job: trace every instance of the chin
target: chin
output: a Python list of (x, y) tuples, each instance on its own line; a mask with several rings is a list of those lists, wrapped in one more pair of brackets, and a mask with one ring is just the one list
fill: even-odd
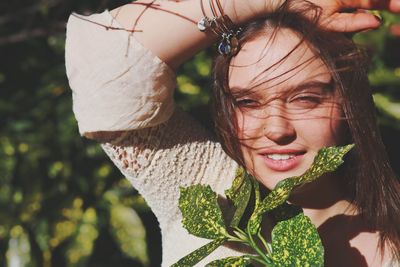
[(271, 159), (271, 157), (256, 155), (258, 156), (253, 157), (254, 161), (250, 162), (248, 169), (256, 179), (266, 187), (271, 190), (275, 188), (276, 184), (285, 179), (290, 177), (299, 176), (303, 174), (311, 166), (315, 153), (305, 153), (303, 154), (299, 154), (286, 159), (281, 158), (279, 159)]
[(255, 176), (260, 183), (270, 190), (273, 190), (279, 182), (289, 177), (292, 177), (296, 175), (284, 175), (280, 174), (282, 175), (270, 175), (261, 177), (257, 176)]
[(298, 167), (288, 171), (273, 171), (267, 168), (261, 168), (257, 171), (257, 167), (253, 173), (253, 176), (262, 184), (267, 188), (272, 191), (278, 183), (283, 180), (290, 177), (300, 176), (301, 175), (309, 168), (311, 164), (304, 164), (306, 163), (299, 165)]

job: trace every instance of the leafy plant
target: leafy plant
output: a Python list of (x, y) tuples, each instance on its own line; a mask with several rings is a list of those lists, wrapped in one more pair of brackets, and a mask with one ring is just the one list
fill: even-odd
[[(332, 147), (320, 149), (312, 165), (303, 175), (284, 179), (261, 201), (259, 183), (242, 168), (239, 168), (231, 188), (225, 191), (226, 196), (233, 204), (235, 211), (228, 228), (225, 224), (222, 212), (217, 201), (217, 194), (207, 185), (194, 185), (181, 189), (181, 195), (179, 201), (179, 207), (183, 216), (182, 224), (190, 234), (203, 238), (212, 239), (211, 242), (194, 251), (177, 262), (172, 267), (187, 266), (193, 266), (226, 242), (236, 242), (241, 243), (251, 248), (254, 253), (237, 257), (230, 257), (213, 261), (206, 266), (247, 266), (252, 263), (260, 263), (266, 266), (323, 266), (324, 260), (324, 250), (317, 230), (308, 217), (303, 214), (301, 208), (291, 205), (286, 202), (292, 190), (297, 186), (314, 181), (323, 174), (335, 171), (343, 162), (342, 158), (354, 145), (349, 145), (341, 147)], [(273, 214), (277, 222), (271, 233), (271, 242), (267, 242), (262, 233), (261, 224), (263, 216), (267, 213)], [(245, 220), (245, 211), (250, 208), (252, 209), (251, 217)], [(239, 226), (245, 225), (244, 230)]]

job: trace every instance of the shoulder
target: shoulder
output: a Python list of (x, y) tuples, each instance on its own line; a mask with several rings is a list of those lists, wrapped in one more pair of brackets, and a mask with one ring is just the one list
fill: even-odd
[(367, 266), (372, 267), (395, 267), (400, 266), (400, 263), (395, 263), (392, 259), (390, 250), (387, 246), (381, 252), (380, 245), (380, 240), (381, 234), (377, 231), (375, 232), (362, 232), (357, 235), (352, 239), (350, 241), (350, 246), (358, 250), (365, 260), (367, 264)]

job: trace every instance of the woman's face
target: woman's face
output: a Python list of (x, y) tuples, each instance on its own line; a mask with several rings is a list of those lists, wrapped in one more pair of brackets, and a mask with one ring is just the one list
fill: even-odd
[(328, 69), (320, 58), (316, 56), (305, 41), (294, 49), (300, 42), (300, 38), (289, 29), (280, 29), (272, 42), (267, 40), (271, 33), (260, 34), (254, 39), (244, 44), (238, 55), (235, 56), (231, 62), (229, 77), (229, 86), (236, 100), (236, 113), (238, 124), (238, 135), (241, 140), (241, 147), (247, 169), (270, 190), (281, 180), (288, 177), (300, 175), (310, 167), (316, 154), (320, 148), (339, 144), (343, 142), (345, 124), (342, 120), (342, 111), (340, 98)]

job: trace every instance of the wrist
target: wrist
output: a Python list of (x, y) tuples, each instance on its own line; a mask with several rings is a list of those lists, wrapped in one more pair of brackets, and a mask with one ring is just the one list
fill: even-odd
[(267, 5), (266, 11), (265, 9), (266, 14), (269, 14), (274, 12), (282, 6), (286, 1), (287, 0), (265, 0), (269, 3), (265, 4)]
[(286, 0), (221, 0), (222, 5), (226, 14), (230, 17), (235, 24), (241, 25), (254, 20), (258, 18), (263, 17), (271, 13), (276, 11)]

